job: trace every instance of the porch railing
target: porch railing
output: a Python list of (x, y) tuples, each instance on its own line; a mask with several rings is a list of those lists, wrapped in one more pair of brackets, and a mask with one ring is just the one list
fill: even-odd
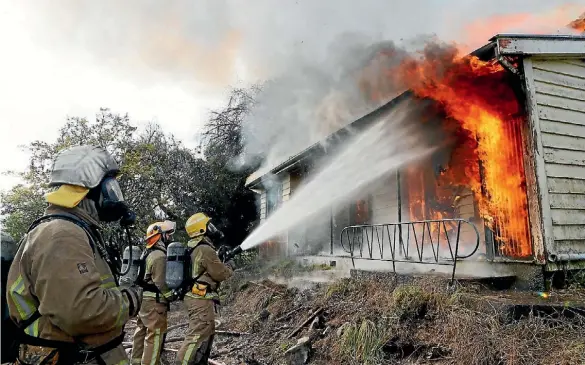
[[(354, 258), (373, 260), (391, 261), (394, 273), (396, 271), (396, 262), (409, 263), (444, 265), (453, 266), (451, 280), (454, 280), (457, 263), (457, 260), (468, 258), (475, 254), (479, 247), (480, 235), (476, 226), (467, 220), (461, 219), (442, 219), (440, 220), (430, 220), (383, 224), (356, 225), (343, 228), (340, 241), (342, 248)], [(475, 237), (471, 240), (470, 251), (460, 255), (460, 245), (461, 231), (463, 225), (469, 225), (474, 229), (469, 232), (475, 233)]]

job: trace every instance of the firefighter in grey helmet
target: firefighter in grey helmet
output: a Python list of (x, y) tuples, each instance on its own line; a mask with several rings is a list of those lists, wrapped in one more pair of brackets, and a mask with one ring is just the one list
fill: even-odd
[(9, 272), (7, 286), (7, 298), (10, 316), (20, 337), (17, 356), (20, 363), (35, 364), (75, 364), (79, 363), (102, 364), (128, 364), (128, 358), (122, 346), (123, 328), (128, 319), (135, 316), (140, 311), (142, 290), (136, 286), (119, 287), (116, 276), (117, 264), (105, 245), (100, 232), (100, 223), (119, 221), (122, 226), (131, 226), (135, 218), (125, 201), (116, 177), (120, 170), (112, 156), (104, 149), (86, 145), (69, 148), (58, 153), (52, 167), (50, 186), (55, 188), (45, 196), (48, 205), (44, 216), (34, 223), (22, 241)]

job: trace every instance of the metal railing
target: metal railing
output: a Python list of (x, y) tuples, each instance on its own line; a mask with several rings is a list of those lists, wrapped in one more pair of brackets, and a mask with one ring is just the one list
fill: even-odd
[[(393, 268), (396, 273), (396, 262), (424, 264), (446, 265), (453, 266), (451, 280), (454, 281), (457, 260), (468, 258), (475, 254), (479, 247), (480, 235), (476, 226), (467, 220), (461, 219), (441, 219), (398, 223), (358, 225), (345, 227), (341, 232), (340, 243), (343, 249), (350, 254), (352, 259), (357, 258), (372, 260), (391, 261)], [(471, 252), (461, 256), (459, 252), (460, 246), (461, 230), (463, 223), (471, 226), (475, 235), (475, 244), (471, 248)]]

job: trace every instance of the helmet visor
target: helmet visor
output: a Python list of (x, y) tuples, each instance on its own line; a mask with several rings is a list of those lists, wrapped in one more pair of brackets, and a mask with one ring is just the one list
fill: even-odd
[(107, 178), (103, 183), (103, 192), (105, 196), (108, 200), (121, 202), (125, 200), (118, 181), (114, 178)]

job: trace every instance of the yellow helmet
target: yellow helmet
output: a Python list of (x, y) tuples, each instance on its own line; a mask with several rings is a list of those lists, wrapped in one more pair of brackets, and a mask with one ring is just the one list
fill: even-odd
[(206, 233), (207, 229), (207, 224), (212, 219), (203, 213), (199, 212), (191, 216), (187, 221), (185, 225), (186, 232), (190, 238), (194, 238), (202, 235)]
[(176, 223), (171, 221), (165, 220), (167, 221), (153, 223), (147, 228), (145, 240), (146, 242), (146, 248), (150, 248), (163, 237), (162, 234), (173, 234), (175, 231)]

